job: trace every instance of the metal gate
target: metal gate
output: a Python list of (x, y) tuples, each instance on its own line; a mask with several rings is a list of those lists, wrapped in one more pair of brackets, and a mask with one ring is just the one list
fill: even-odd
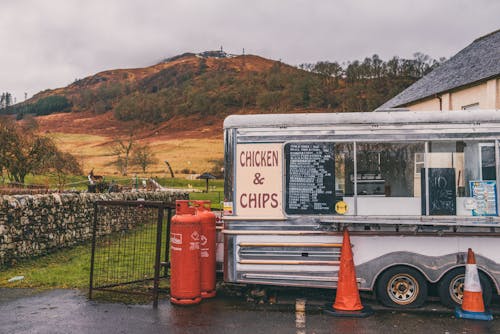
[[(170, 221), (174, 207), (161, 202), (149, 201), (96, 201), (94, 205), (94, 213), (90, 275), (89, 298), (92, 299), (94, 290), (122, 293), (150, 295), (153, 300), (153, 306), (157, 308), (160, 279), (168, 277), (169, 257), (169, 237)], [(165, 210), (167, 210), (167, 219), (165, 224)]]

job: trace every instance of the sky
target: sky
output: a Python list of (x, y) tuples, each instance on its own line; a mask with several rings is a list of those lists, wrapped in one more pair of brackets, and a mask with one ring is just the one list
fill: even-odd
[(409, 58), (417, 51), (435, 58), (452, 56), (477, 38), (500, 28), (500, 0), (246, 0), (0, 0), (0, 92), (10, 92), (20, 102), (42, 90), (63, 87), (77, 80), (107, 69), (144, 67), (154, 64), (165, 58), (188, 52), (199, 52), (223, 48), (228, 53), (241, 54), (244, 48), (246, 54), (253, 54), (295, 65), (323, 60), (342, 62), (364, 58), (377, 53), (384, 61), (394, 56)]

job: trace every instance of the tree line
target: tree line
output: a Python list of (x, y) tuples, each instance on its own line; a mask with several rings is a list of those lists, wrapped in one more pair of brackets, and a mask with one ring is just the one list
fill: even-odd
[(33, 103), (25, 103), (25, 102), (13, 105), (6, 103), (0, 109), (0, 114), (7, 115), (11, 115), (15, 114), (18, 120), (22, 119), (26, 115), (32, 115), (37, 116), (48, 115), (53, 113), (64, 112), (70, 112), (72, 107), (72, 103), (65, 96), (61, 95), (52, 95), (47, 97), (42, 98)]
[(25, 177), (29, 174), (42, 174), (48, 172), (52, 172), (56, 174), (58, 178), (59, 184), (64, 184), (68, 174), (83, 174), (78, 160), (72, 154), (60, 151), (53, 140), (49, 137), (36, 134), (37, 125), (35, 119), (29, 119), (21, 124), (17, 124), (10, 118), (0, 118), (0, 153), (0, 174), (2, 181), (9, 180), (19, 183), (25, 183)]

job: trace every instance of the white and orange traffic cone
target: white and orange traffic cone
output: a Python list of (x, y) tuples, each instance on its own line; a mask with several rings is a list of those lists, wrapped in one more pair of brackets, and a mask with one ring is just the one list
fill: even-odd
[(464, 289), (463, 294), (463, 299), (461, 307), (456, 307), (455, 314), (457, 318), (471, 319), (476, 320), (484, 320), (488, 321), (493, 319), (491, 312), (485, 310), (479, 276), (474, 253), (470, 247), (468, 250), (467, 261), (465, 269)]
[(361, 303), (356, 277), (355, 269), (349, 234), (347, 228), (344, 228), (340, 260), (340, 265), (338, 277), (338, 282), (335, 301), (333, 305), (325, 307), (324, 312), (334, 316), (343, 317), (366, 317), (374, 313), (369, 307), (364, 307)]

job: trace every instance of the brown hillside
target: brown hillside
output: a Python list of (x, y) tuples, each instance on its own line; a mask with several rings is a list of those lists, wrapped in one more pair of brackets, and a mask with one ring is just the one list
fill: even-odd
[(196, 172), (206, 171), (215, 165), (212, 161), (222, 159), (222, 124), (225, 117), (232, 114), (268, 113), (370, 111), (398, 93), (439, 64), (432, 60), (423, 64), (417, 60), (394, 58), (385, 63), (375, 55), (362, 61), (349, 62), (344, 68), (335, 62), (319, 62), (315, 64), (303, 64), (300, 69), (275, 61), (252, 55), (232, 56), (216, 50), (199, 54), (183, 54), (144, 68), (108, 70), (76, 81), (66, 87), (40, 92), (28, 101), (9, 108), (6, 112), (22, 117), (27, 114), (37, 115), (40, 131), (54, 135), (62, 149), (76, 154), (84, 162), (84, 168), (100, 168), (110, 173), (117, 169), (113, 164), (113, 139), (118, 137), (125, 138), (133, 131), (139, 144), (149, 143), (157, 154), (159, 161), (150, 172), (163, 172), (165, 159), (174, 164), (174, 169)]
[[(105, 83), (127, 83), (133, 86), (138, 82), (154, 75), (166, 69), (184, 67), (198, 67), (199, 57), (195, 55), (189, 55), (172, 61), (163, 62), (144, 68), (118, 69), (103, 71), (88, 77), (76, 81), (68, 86), (40, 92), (27, 101), (25, 103), (31, 103), (48, 96), (55, 95), (62, 95), (70, 97), (80, 94), (82, 89), (96, 89)], [(246, 71), (261, 72), (269, 70), (277, 62), (254, 55), (247, 55), (228, 58), (206, 58), (206, 64), (209, 69), (213, 71), (221, 69), (227, 70), (231, 69), (239, 72)], [(298, 70), (290, 66), (283, 65), (292, 70)]]
[(178, 138), (222, 138), (222, 120), (214, 116), (209, 119), (202, 119), (196, 116), (182, 117), (176, 117), (164, 123), (152, 126), (143, 123), (131, 122), (124, 122), (116, 120), (111, 112), (97, 115), (90, 111), (75, 113), (60, 113), (37, 117), (40, 132), (49, 134), (54, 133), (83, 134), (105, 136), (111, 138), (125, 136), (129, 133), (132, 126), (138, 138), (152, 137), (165, 139)]
[[(117, 69), (100, 72), (94, 75), (76, 81), (68, 86), (51, 90), (46, 90), (37, 94), (25, 103), (33, 103), (48, 96), (63, 95), (74, 103), (73, 111), (79, 112), (59, 113), (37, 117), (41, 131), (50, 133), (55, 132), (60, 132), (78, 134), (90, 134), (114, 137), (126, 135), (129, 131), (131, 122), (118, 121), (112, 111), (97, 113), (89, 108), (80, 109), (75, 103), (85, 90), (97, 90), (102, 86), (116, 83), (129, 85), (132, 91), (140, 89), (140, 85), (166, 70), (173, 69), (184, 71), (199, 67), (200, 57), (195, 55), (187, 55), (171, 61), (162, 62), (155, 65), (143, 68), (125, 69)], [(156, 124), (140, 122), (132, 122), (140, 137), (144, 138), (153, 135), (169, 138), (187, 137), (192, 138), (222, 138), (222, 123), (225, 115), (177, 115), (166, 121)], [(233, 71), (241, 76), (248, 72), (260, 73), (268, 71), (275, 65), (275, 61), (252, 55), (225, 58), (205, 57), (208, 72)], [(259, 113), (264, 112), (255, 108), (233, 108), (232, 113)], [(282, 70), (288, 72), (301, 70), (281, 63)], [(219, 89), (224, 90), (224, 86)]]

